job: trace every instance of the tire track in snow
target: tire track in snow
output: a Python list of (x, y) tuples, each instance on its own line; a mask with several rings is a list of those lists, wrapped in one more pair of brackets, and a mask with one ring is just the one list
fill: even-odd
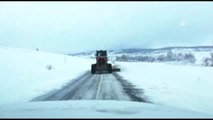
[(51, 91), (48, 93), (35, 98), (31, 101), (40, 101), (61, 100), (126, 100), (131, 101), (146, 102), (150, 102), (143, 95), (143, 91), (140, 89), (136, 89), (135, 86), (130, 83), (126, 80), (124, 80), (121, 76), (116, 73), (108, 74), (91, 74), (89, 70), (86, 73), (71, 82), (65, 86), (58, 90)]
[(99, 83), (97, 92), (96, 96), (96, 100), (98, 100), (98, 97), (100, 92), (102, 81), (102, 76), (100, 74), (100, 80), (99, 78), (100, 82)]
[(144, 102), (149, 103), (153, 103), (145, 96), (144, 95), (144, 91), (141, 89), (136, 88), (135, 86), (126, 80), (122, 78), (119, 74), (115, 73), (112, 74), (115, 76), (115, 77), (119, 82), (121, 84), (124, 91), (131, 99), (133, 101)]

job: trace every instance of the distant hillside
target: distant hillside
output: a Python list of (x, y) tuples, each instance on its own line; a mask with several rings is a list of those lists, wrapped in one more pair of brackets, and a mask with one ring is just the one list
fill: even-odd
[[(108, 50), (108, 53), (109, 55), (113, 53), (114, 54), (127, 54), (142, 53), (140, 54), (154, 53), (165, 52), (174, 50), (179, 51), (183, 50), (188, 51), (196, 51), (194, 52), (203, 51), (213, 51), (213, 46), (200, 46), (184, 47), (179, 46), (177, 47), (172, 47), (156, 48), (134, 48), (124, 49), (112, 50)], [(81, 56), (92, 55), (90, 54), (94, 55), (95, 51), (85, 51), (85, 52), (70, 54), (68, 55), (75, 56)]]
[[(109, 60), (114, 61), (119, 61), (136, 62), (140, 61), (141, 62), (174, 62), (184, 64), (189, 64), (187, 63), (194, 64), (210, 66), (213, 65), (212, 61), (213, 57), (213, 46), (201, 46), (183, 47), (179, 46), (178, 47), (174, 47), (154, 48), (132, 48), (126, 49), (112, 50), (108, 50), (108, 54)], [(75, 56), (90, 58), (94, 58), (95, 51), (88, 51), (84, 52), (72, 54), (70, 54), (68, 55)]]

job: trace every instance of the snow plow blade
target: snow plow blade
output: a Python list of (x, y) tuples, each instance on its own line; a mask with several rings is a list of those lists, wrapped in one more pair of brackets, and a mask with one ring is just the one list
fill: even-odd
[(116, 67), (118, 66), (113, 66), (112, 69), (113, 72), (120, 72), (121, 71), (120, 68)]

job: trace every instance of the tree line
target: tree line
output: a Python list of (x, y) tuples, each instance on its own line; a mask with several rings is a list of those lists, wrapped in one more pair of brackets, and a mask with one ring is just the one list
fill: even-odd
[[(149, 56), (151, 55), (142, 55), (136, 56), (124, 54), (120, 56), (116, 56), (116, 61), (136, 62), (140, 61), (138, 62), (165, 62), (174, 61), (186, 63), (190, 63), (192, 64), (196, 62), (196, 60), (195, 56), (191, 53), (176, 53), (176, 54), (171, 51), (169, 51), (165, 54), (159, 55), (153, 56), (155, 55)], [(202, 62), (203, 62), (202, 64), (206, 66), (213, 66), (213, 53), (211, 53), (210, 57), (208, 57), (204, 58)]]

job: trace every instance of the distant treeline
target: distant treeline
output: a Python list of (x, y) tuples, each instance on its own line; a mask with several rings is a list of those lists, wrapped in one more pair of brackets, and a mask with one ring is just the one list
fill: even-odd
[[(163, 55), (149, 56), (151, 55), (142, 55), (136, 56), (124, 54), (120, 56), (116, 56), (116, 61), (121, 61), (136, 62), (140, 61), (141, 62), (165, 62), (174, 61), (186, 63), (190, 63), (192, 64), (196, 62), (196, 59), (192, 53), (178, 53), (176, 54), (171, 51), (168, 51), (167, 54)], [(203, 59), (203, 64), (206, 66), (213, 66), (213, 53), (211, 53), (211, 57), (207, 58), (209, 57)]]

